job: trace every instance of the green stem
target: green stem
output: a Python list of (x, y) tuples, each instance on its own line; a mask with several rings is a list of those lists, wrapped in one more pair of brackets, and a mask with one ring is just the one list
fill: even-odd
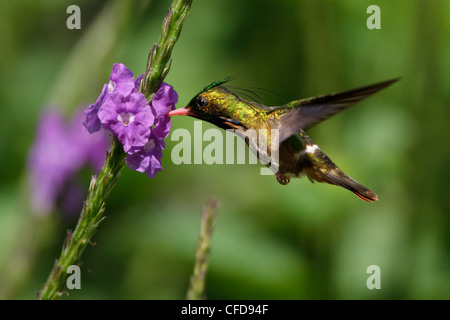
[[(93, 175), (90, 185), (89, 192), (74, 232), (69, 231), (65, 240), (60, 257), (56, 261), (45, 284), (35, 298), (41, 300), (56, 299), (62, 294), (68, 277), (67, 266), (79, 264), (82, 254), (103, 218), (106, 200), (120, 176), (121, 171), (125, 164), (126, 154), (117, 138), (113, 140), (98, 178)], [(158, 90), (169, 70), (172, 49), (180, 34), (182, 25), (189, 11), (192, 0), (174, 0), (168, 14), (164, 20), (163, 28), (159, 42), (150, 52), (145, 75), (140, 87), (140, 92), (144, 93), (149, 101)]]
[(170, 61), (171, 54), (174, 46), (179, 37), (182, 27), (183, 22), (189, 12), (191, 6), (192, 0), (174, 0), (171, 5), (170, 9), (163, 22), (162, 31), (158, 44), (155, 44), (151, 50), (148, 57), (146, 74), (140, 84), (140, 91), (144, 93), (148, 100), (150, 102), (154, 94), (156, 93), (170, 69), (171, 62)]
[(206, 274), (209, 260), (210, 245), (211, 237), (217, 215), (217, 209), (216, 211), (217, 204), (214, 199), (210, 199), (206, 207), (204, 208), (201, 221), (201, 225), (198, 244), (196, 252), (196, 259), (194, 267), (193, 274), (190, 279), (190, 285), (187, 294), (187, 300), (199, 300), (204, 299), (204, 291)]

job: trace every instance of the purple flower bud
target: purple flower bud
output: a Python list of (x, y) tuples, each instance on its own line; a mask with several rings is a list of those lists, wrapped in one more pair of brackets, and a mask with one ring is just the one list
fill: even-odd
[(132, 93), (134, 93), (138, 92), (140, 84), (145, 74), (145, 73), (141, 75), (135, 80), (134, 89), (133, 88)]

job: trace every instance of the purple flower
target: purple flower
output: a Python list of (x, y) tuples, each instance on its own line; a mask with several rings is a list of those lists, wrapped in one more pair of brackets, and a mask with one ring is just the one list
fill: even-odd
[(151, 179), (155, 176), (157, 172), (162, 170), (161, 159), (163, 155), (163, 151), (166, 146), (164, 140), (170, 132), (170, 119), (168, 115), (169, 111), (175, 109), (175, 105), (178, 100), (178, 96), (173, 87), (164, 82), (155, 95), (152, 100), (152, 109), (156, 119), (155, 124), (147, 143), (141, 147), (132, 148), (128, 151), (127, 162), (128, 167), (132, 170), (143, 172)]
[(169, 133), (171, 128), (170, 121), (170, 117), (168, 116), (168, 112), (175, 109), (175, 105), (178, 101), (178, 96), (176, 92), (173, 87), (163, 82), (161, 86), (155, 95), (152, 100), (152, 105), (156, 118), (155, 125), (153, 130), (155, 135), (159, 138), (163, 139), (167, 137)]
[[(56, 110), (47, 110), (41, 117), (38, 128), (36, 140), (30, 151), (28, 162), (30, 173), (31, 200), (33, 208), (36, 213), (43, 215), (47, 214), (52, 210), (59, 199), (64, 202), (65, 196), (71, 197), (70, 194), (62, 194), (78, 170), (86, 164), (89, 164), (98, 168), (104, 160), (106, 154), (107, 144), (107, 136), (100, 133), (92, 137), (87, 133), (82, 124), (83, 116), (82, 112), (78, 113), (68, 125), (64, 122), (61, 115)], [(81, 204), (82, 199), (79, 199)]]
[(86, 116), (85, 126), (90, 133), (97, 131), (102, 127), (112, 132), (119, 140), (128, 154), (127, 163), (131, 169), (146, 173), (152, 179), (156, 173), (162, 169), (161, 165), (162, 151), (165, 147), (164, 139), (168, 136), (171, 128), (169, 111), (174, 110), (178, 99), (176, 91), (168, 83), (163, 83), (153, 98), (150, 106), (143, 93), (138, 92), (140, 84), (145, 74), (140, 75), (135, 81), (132, 72), (122, 64), (114, 64), (109, 83), (105, 85), (95, 104), (91, 105), (85, 112)]
[(50, 211), (56, 201), (59, 188), (61, 188), (67, 175), (72, 173), (74, 166), (72, 160), (72, 156), (78, 156), (71, 152), (66, 152), (64, 128), (62, 117), (57, 113), (53, 111), (47, 111), (41, 118), (38, 128), (37, 137), (36, 141), (31, 150), (29, 155), (30, 177), (30, 181), (32, 196), (32, 204), (37, 213), (46, 213)]
[(141, 172), (145, 172), (149, 178), (153, 178), (157, 172), (162, 171), (161, 160), (165, 146), (164, 137), (165, 139), (170, 131), (170, 117), (168, 116), (168, 112), (175, 109), (175, 105), (178, 99), (178, 96), (173, 87), (165, 83), (163, 83), (155, 95), (152, 100), (152, 109), (156, 119), (155, 124), (147, 143), (142, 147), (133, 148), (128, 151), (127, 164), (130, 169)]
[(130, 94), (135, 87), (134, 74), (123, 64), (119, 64), (115, 63), (110, 76), (110, 80), (107, 86), (109, 94), (117, 93), (126, 96)]
[(145, 96), (141, 93), (133, 93), (125, 97), (119, 94), (108, 96), (99, 110), (98, 115), (100, 120), (104, 127), (114, 133), (122, 144), (126, 153), (132, 147), (140, 147), (145, 145), (150, 136), (151, 127), (154, 122), (154, 117)]
[(165, 148), (165, 141), (154, 136), (152, 131), (152, 134), (147, 143), (142, 147), (133, 148), (133, 149), (129, 151), (127, 158), (127, 164), (130, 169), (141, 172), (145, 172), (149, 178), (154, 178), (154, 177), (158, 171), (162, 170), (161, 161), (163, 154), (162, 150)]
[(109, 83), (104, 85), (101, 93), (96, 102), (96, 103), (90, 105), (85, 112), (86, 117), (86, 121), (83, 123), (87, 130), (91, 133), (99, 131), (101, 127), (101, 122), (98, 116), (98, 112), (103, 103), (107, 97), (116, 94), (120, 94), (124, 96), (128, 96), (135, 88), (135, 82), (133, 73), (124, 65), (115, 63), (113, 66), (111, 74)]
[(107, 85), (105, 84), (100, 95), (95, 103), (90, 105), (87, 110), (84, 111), (86, 118), (85, 122), (83, 124), (87, 130), (91, 133), (98, 132), (101, 128), (101, 123), (99, 118), (98, 117), (98, 111), (103, 102), (107, 92)]

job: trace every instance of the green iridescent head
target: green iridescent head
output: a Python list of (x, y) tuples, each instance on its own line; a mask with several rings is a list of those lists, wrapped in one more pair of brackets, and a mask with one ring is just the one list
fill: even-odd
[(232, 78), (230, 77), (226, 77), (226, 78), (216, 81), (212, 83), (205, 87), (192, 98), (188, 105), (189, 106), (195, 106), (195, 103), (199, 96), (208, 91), (214, 88), (221, 86), (226, 83), (232, 80)]
[(235, 94), (222, 85), (231, 80), (228, 76), (227, 78), (214, 82), (204, 88), (192, 98), (185, 108), (177, 109), (169, 113), (170, 116), (177, 115), (188, 115), (198, 119), (207, 121), (223, 128), (227, 128), (230, 126), (223, 123), (224, 119), (228, 119), (232, 114), (235, 105), (242, 100)]

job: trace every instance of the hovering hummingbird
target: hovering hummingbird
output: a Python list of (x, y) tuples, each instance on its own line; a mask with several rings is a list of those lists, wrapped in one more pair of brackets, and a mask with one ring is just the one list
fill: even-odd
[[(278, 129), (279, 145), (278, 151), (279, 157), (278, 170), (275, 174), (278, 182), (283, 185), (288, 184), (291, 177), (299, 177), (306, 174), (310, 181), (324, 182), (343, 187), (351, 191), (362, 200), (372, 202), (378, 200), (377, 195), (366, 187), (345, 174), (333, 162), (313, 141), (305, 132), (322, 121), (364, 99), (399, 80), (395, 79), (348, 91), (324, 95), (293, 101), (281, 106), (266, 106), (257, 102), (244, 100), (235, 93), (223, 86), (231, 78), (227, 78), (212, 83), (195, 95), (186, 107), (170, 111), (168, 116), (181, 115), (186, 115), (209, 122), (223, 129), (238, 129), (242, 132), (252, 130), (266, 129), (270, 133), (274, 129)], [(252, 150), (259, 155), (261, 150)], [(267, 142), (272, 140), (267, 136)]]

